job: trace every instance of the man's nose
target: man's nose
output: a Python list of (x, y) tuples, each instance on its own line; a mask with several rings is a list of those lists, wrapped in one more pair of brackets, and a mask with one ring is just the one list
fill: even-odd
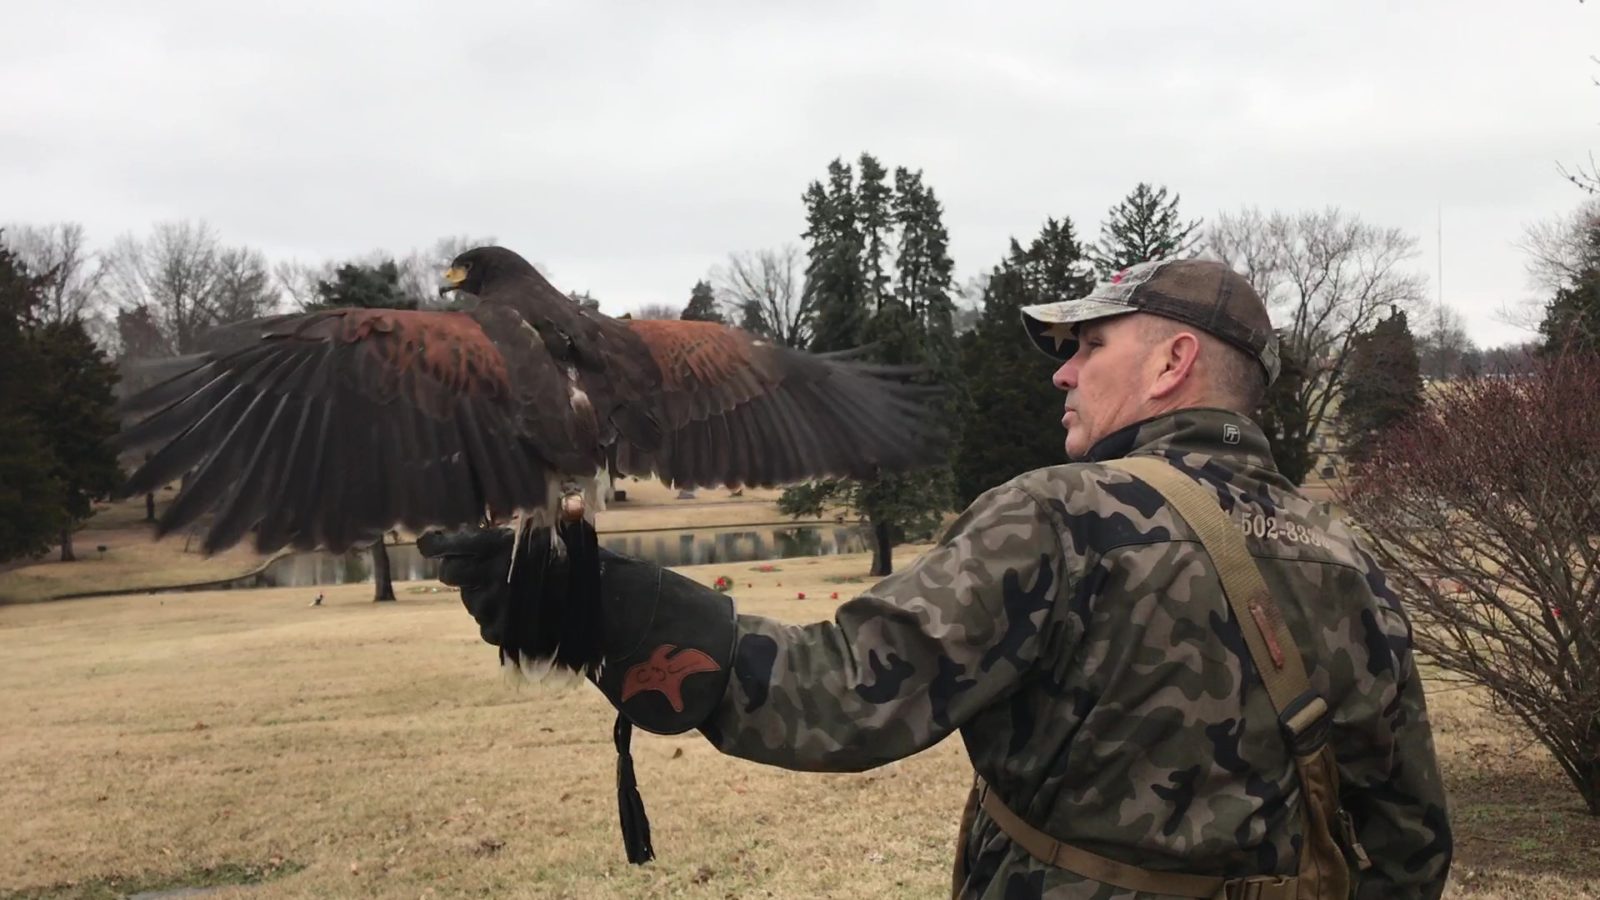
[(1057, 369), (1052, 377), (1052, 383), (1060, 390), (1067, 391), (1075, 388), (1078, 380), (1078, 368), (1072, 358), (1068, 359)]

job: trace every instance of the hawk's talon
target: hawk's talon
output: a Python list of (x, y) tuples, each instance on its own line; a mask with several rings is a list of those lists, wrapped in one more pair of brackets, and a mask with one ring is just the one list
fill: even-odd
[(568, 523), (575, 523), (583, 519), (585, 511), (585, 502), (581, 493), (568, 493), (561, 498), (560, 508), (562, 519)]

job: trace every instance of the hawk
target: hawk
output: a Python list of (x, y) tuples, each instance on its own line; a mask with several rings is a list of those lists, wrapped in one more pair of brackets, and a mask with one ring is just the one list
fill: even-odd
[(504, 247), (478, 247), (452, 260), (443, 289), (468, 295), (464, 310), (332, 309), (271, 317), (217, 331), (208, 350), (169, 363), (175, 374), (125, 401), (121, 449), (154, 451), (124, 486), (128, 495), (152, 491), (183, 476), (183, 487), (158, 522), (158, 535), (202, 523), (204, 552), (224, 550), (253, 534), (256, 551), (270, 553), (285, 547), (341, 551), (370, 543), (397, 526), (416, 533), (521, 518), (525, 525), (556, 524), (564, 497), (585, 496), (584, 517), (597, 508), (594, 481), (600, 472), (655, 475), (671, 486), (769, 486), (821, 477), (867, 477), (937, 462), (946, 451), (931, 399), (938, 389), (913, 382), (914, 369), (863, 363), (856, 354), (807, 354), (715, 322), (620, 320), (582, 307), (553, 286), (520, 256)]

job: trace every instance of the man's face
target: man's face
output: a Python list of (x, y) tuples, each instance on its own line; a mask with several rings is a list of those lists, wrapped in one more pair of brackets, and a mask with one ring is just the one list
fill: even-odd
[(1096, 442), (1119, 429), (1142, 419), (1150, 372), (1150, 349), (1143, 337), (1138, 313), (1084, 323), (1077, 329), (1078, 351), (1056, 371), (1052, 379), (1055, 386), (1066, 392), (1062, 422), (1067, 431), (1065, 446), (1069, 459), (1082, 459)]

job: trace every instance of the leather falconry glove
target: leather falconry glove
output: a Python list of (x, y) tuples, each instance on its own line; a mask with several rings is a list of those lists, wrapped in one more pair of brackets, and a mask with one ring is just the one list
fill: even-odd
[(460, 588), (463, 603), (477, 622), (484, 640), (499, 648), (502, 662), (547, 665), (585, 674), (620, 712), (613, 730), (618, 753), (618, 801), (625, 846), (630, 863), (644, 863), (653, 857), (648, 822), (635, 783), (630, 749), (632, 725), (657, 734), (679, 734), (705, 723), (722, 699), (730, 677), (736, 634), (735, 611), (730, 597), (658, 566), (600, 549), (592, 526), (582, 520), (558, 525), (559, 539), (552, 541), (550, 528), (530, 528), (516, 541), (510, 528), (476, 529), (422, 535), (417, 544), (422, 555), (440, 561), (438, 580)]

